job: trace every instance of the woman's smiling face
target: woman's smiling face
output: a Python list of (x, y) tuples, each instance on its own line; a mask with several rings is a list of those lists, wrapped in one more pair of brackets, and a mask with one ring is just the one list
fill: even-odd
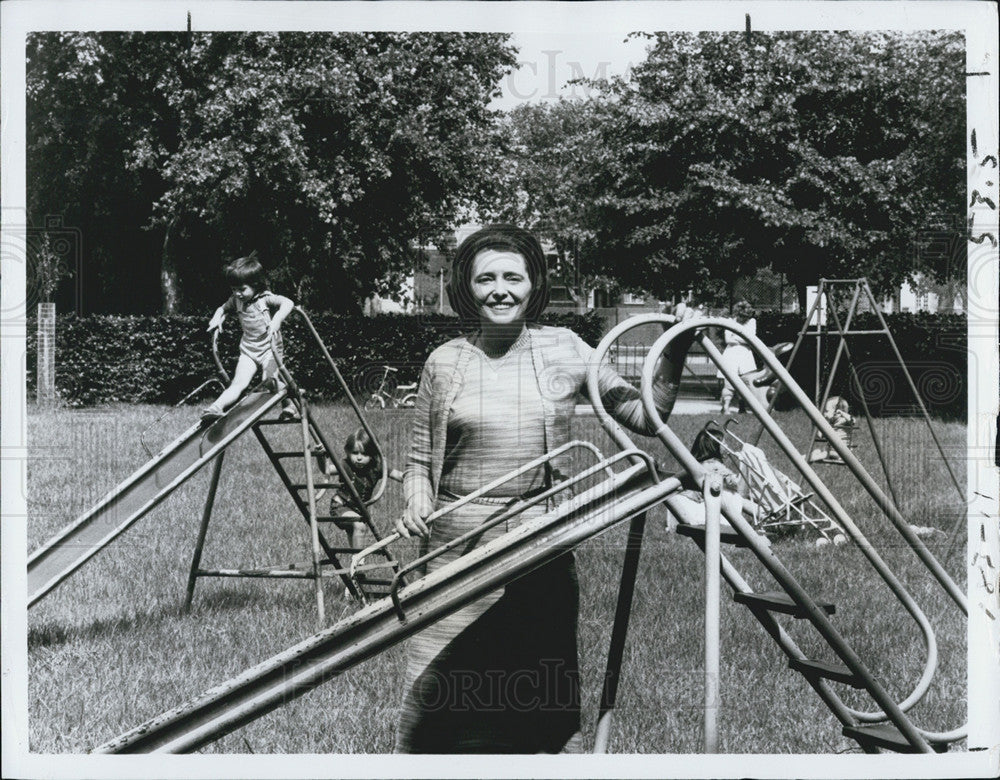
[(478, 253), (473, 261), (471, 271), (471, 289), (476, 302), (480, 320), (483, 324), (506, 325), (517, 323), (522, 320), (532, 288), (532, 283), (526, 267), (525, 259), (517, 252), (487, 249)]

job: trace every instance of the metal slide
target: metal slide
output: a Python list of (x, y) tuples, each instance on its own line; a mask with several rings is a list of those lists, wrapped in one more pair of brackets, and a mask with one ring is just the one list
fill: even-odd
[(224, 417), (207, 427), (196, 423), (102, 499), (97, 505), (29, 556), (27, 567), (28, 607), (33, 606), (83, 564), (158, 504), (180, 485), (221, 452), (284, 399), (286, 390), (277, 393), (257, 392), (246, 395)]
[[(528, 521), (433, 573), (399, 589), (392, 599), (384, 598), (234, 678), (94, 749), (95, 753), (187, 753), (197, 749), (275, 709), (415, 633), (487, 593), (498, 588), (627, 519), (644, 512), (681, 488), (677, 478), (659, 479), (650, 469), (652, 463), (645, 454), (633, 451), (604, 460), (583, 474), (596, 474), (612, 463), (633, 455), (644, 462), (628, 468), (538, 518)], [(510, 507), (495, 519), (520, 514), (531, 499)]]

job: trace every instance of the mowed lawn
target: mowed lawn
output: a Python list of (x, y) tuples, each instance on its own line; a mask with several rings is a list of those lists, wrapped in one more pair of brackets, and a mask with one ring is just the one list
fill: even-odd
[[(310, 581), (200, 579), (190, 613), (183, 611), (185, 586), (210, 472), (204, 469), (28, 613), (30, 749), (42, 753), (84, 752), (300, 641), (316, 631), (316, 602)], [(704, 558), (694, 543), (667, 530), (667, 514), (659, 507), (649, 515), (610, 750), (619, 753), (696, 753), (702, 751)], [(117, 406), (86, 410), (29, 410), (29, 553), (67, 524), (148, 459), (140, 435), (154, 452), (195, 421), (196, 410), (145, 406)], [(750, 614), (723, 585), (720, 749), (729, 753), (802, 753), (859, 752), (802, 677), (787, 669), (783, 656)], [(401, 694), (404, 648), (401, 644), (205, 748), (205, 753), (382, 753), (390, 751)], [(834, 622), (898, 699), (906, 697), (920, 676), (926, 654), (917, 627), (851, 545), (819, 550), (802, 534), (774, 542), (779, 556), (811, 592), (837, 604)], [(309, 557), (308, 529), (255, 440), (248, 435), (228, 451), (202, 562), (205, 567), (305, 564)], [(966, 710), (965, 619), (841, 466), (818, 466), (820, 474), (920, 603), (936, 629), (940, 668), (928, 696), (912, 711), (919, 726), (940, 731), (963, 724)], [(964, 510), (922, 419), (875, 421), (903, 512), (912, 524), (942, 529), (926, 541), (963, 589), (965, 585)], [(582, 591), (579, 639), (583, 680), (585, 741), (592, 745), (626, 535), (623, 525), (582, 546), (577, 552)], [(408, 410), (371, 414), (392, 466), (402, 467), (409, 432)], [(935, 422), (935, 429), (964, 485), (965, 425)], [(321, 424), (332, 441), (341, 441), (356, 425), (343, 407), (318, 408)], [(748, 552), (723, 550), (756, 590), (775, 586)], [(574, 436), (592, 441), (609, 455), (615, 449), (592, 415), (574, 420)], [(336, 580), (326, 583), (328, 624), (354, 609)], [(777, 419), (804, 451), (810, 432), (802, 413), (784, 413)], [(375, 515), (384, 529), (401, 510), (400, 485), (393, 483)], [(781, 621), (805, 650), (823, 656), (815, 633), (791, 619)], [(884, 483), (868, 433), (864, 428), (856, 435), (858, 458)], [(688, 443), (709, 416), (675, 416), (674, 429)], [(849, 690), (840, 690), (848, 702), (867, 710), (873, 706)], [(764, 442), (775, 466), (789, 470), (771, 442)], [(649, 450), (671, 464), (659, 442), (646, 440)], [(413, 546), (399, 544), (396, 557), (410, 559)], [(752, 434), (751, 417), (742, 416), (741, 435)]]

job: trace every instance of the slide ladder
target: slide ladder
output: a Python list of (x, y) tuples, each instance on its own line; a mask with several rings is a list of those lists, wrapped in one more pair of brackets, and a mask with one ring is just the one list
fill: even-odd
[[(842, 725), (842, 734), (856, 741), (865, 752), (941, 752), (968, 734), (965, 725), (942, 733), (919, 728), (908, 713), (927, 694), (938, 662), (935, 634), (922, 610), (761, 403), (724, 365), (719, 350), (703, 331), (699, 338), (707, 354), (713, 359), (822, 500), (920, 630), (927, 656), (923, 671), (912, 692), (901, 703), (895, 700), (829, 619), (836, 607), (810, 594), (774, 554), (769, 543), (740, 511), (722, 503), (721, 512), (730, 528), (719, 527), (719, 541), (748, 548), (779, 586), (774, 592), (754, 592), (730, 561), (715, 550), (708, 562), (716, 560), (738, 603), (746, 605), (787, 657), (790, 668), (802, 675)], [(659, 418), (651, 389), (656, 362), (671, 340), (690, 329), (714, 326), (737, 331), (769, 366), (830, 441), (861, 483), (962, 613), (967, 615), (966, 598), (845, 445), (831, 434), (830, 425), (763, 343), (727, 319), (713, 319), (673, 326), (651, 348), (643, 368), (642, 389), (645, 411), (668, 450), (703, 487), (708, 476), (672, 430)], [(678, 533), (693, 538), (708, 557), (708, 527), (704, 509), (695, 509), (681, 497), (672, 495), (665, 502), (679, 520)], [(836, 660), (808, 658), (776, 619), (780, 614), (811, 623)], [(834, 683), (866, 691), (878, 709), (862, 712), (846, 704), (836, 690)], [(596, 392), (596, 375), (591, 371), (591, 394), (603, 424), (623, 448), (631, 441), (602, 408)], [(595, 360), (600, 360), (607, 348), (629, 326), (609, 333), (598, 348)], [(614, 695), (602, 707), (602, 716), (609, 717)], [(609, 667), (608, 679), (617, 679), (618, 669)]]
[[(350, 595), (365, 604), (386, 594), (392, 579), (369, 576), (366, 569), (357, 576), (350, 576), (347, 560), (360, 549), (332, 545), (322, 527), (334, 523), (335, 518), (321, 510), (321, 502), (328, 497), (328, 491), (340, 488), (346, 491), (361, 522), (377, 542), (382, 538), (368, 508), (383, 495), (389, 474), (385, 458), (378, 440), (308, 315), (298, 306), (293, 311), (300, 317), (339, 386), (378, 451), (382, 477), (373, 496), (366, 501), (359, 495), (351, 472), (345, 467), (338, 447), (331, 443), (312, 411), (305, 394), (285, 365), (279, 350), (274, 350), (279, 373), (285, 384), (287, 393), (298, 413), (298, 419), (284, 419), (280, 416), (257, 420), (251, 427), (264, 452), (310, 529), (312, 558), (308, 566), (297, 565), (213, 568), (203, 567), (201, 561), (222, 460), (217, 463), (194, 549), (187, 587), (186, 606), (190, 606), (197, 580), (202, 577), (300, 579), (314, 579), (319, 622), (325, 621), (325, 608), (322, 581), (324, 577), (339, 577)], [(212, 354), (221, 378), (228, 383), (229, 379), (218, 353), (218, 331), (214, 331), (212, 341)], [(386, 548), (380, 548), (381, 563), (366, 568), (398, 570), (396, 563)]]

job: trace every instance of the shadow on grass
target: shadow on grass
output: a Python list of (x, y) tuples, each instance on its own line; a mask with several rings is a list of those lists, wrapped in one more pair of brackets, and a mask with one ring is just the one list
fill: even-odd
[[(27, 636), (28, 649), (55, 647), (82, 640), (90, 640), (111, 636), (139, 633), (173, 620), (203, 620), (215, 614), (237, 611), (286, 609), (290, 612), (300, 612), (309, 599), (300, 594), (240, 590), (235, 587), (225, 587), (198, 595), (197, 593), (190, 609), (185, 609), (183, 604), (161, 605), (149, 610), (116, 617), (99, 619), (87, 624), (63, 624), (49, 622), (29, 628)], [(335, 611), (328, 609), (328, 615)]]

